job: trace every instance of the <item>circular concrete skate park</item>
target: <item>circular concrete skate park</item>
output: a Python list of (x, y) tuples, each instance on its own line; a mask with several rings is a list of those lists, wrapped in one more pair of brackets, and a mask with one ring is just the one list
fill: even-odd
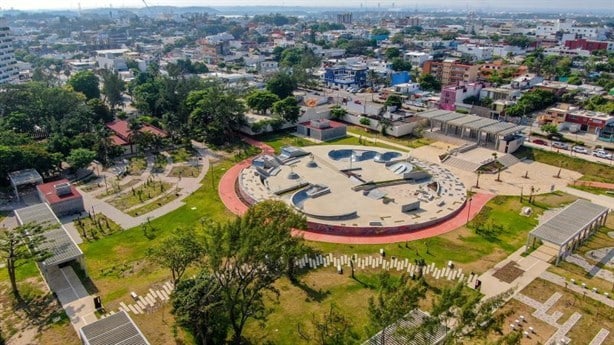
[(243, 202), (249, 205), (268, 199), (282, 200), (307, 217), (309, 231), (336, 235), (363, 236), (405, 233), (435, 225), (455, 216), (465, 205), (467, 191), (461, 180), (445, 168), (437, 164), (424, 162), (414, 158), (409, 154), (381, 148), (358, 146), (325, 146), (285, 147), (279, 155), (261, 155), (253, 159), (250, 165), (240, 172), (237, 183), (237, 191)]

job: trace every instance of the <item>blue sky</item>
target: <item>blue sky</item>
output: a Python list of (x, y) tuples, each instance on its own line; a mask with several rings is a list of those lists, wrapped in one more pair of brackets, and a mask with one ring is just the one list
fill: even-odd
[[(413, 8), (417, 5), (431, 7), (436, 6), (482, 8), (491, 8), (504, 7), (528, 10), (532, 8), (548, 8), (566, 10), (578, 8), (584, 10), (592, 8), (607, 9), (614, 11), (614, 0), (586, 0), (582, 1), (572, 0), (511, 0), (507, 1), (495, 0), (390, 0), (383, 1), (369, 0), (336, 1), (324, 0), (210, 0), (206, 1), (200, 0), (146, 0), (150, 6), (161, 5), (188, 6), (197, 5), (201, 6), (262, 5), (311, 6), (351, 6), (358, 7), (362, 4), (369, 7), (377, 7), (378, 3), (384, 8), (391, 7), (394, 1), (396, 7), (404, 7)], [(129, 7), (144, 7), (143, 0), (30, 0), (0, 0), (0, 8), (5, 9), (77, 9), (79, 2), (82, 8), (92, 8), (113, 6), (114, 8)]]

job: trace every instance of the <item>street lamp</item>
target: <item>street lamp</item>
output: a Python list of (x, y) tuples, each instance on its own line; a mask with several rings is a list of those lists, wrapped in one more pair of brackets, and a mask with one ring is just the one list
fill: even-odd
[(466, 224), (470, 223), (469, 222), (470, 216), (470, 211), (472, 199), (472, 191), (471, 188), (468, 192), (468, 206), (467, 217)]
[(477, 170), (479, 171), (476, 171), (477, 176), (475, 188), (479, 188), (479, 180), (481, 173), (481, 171)]

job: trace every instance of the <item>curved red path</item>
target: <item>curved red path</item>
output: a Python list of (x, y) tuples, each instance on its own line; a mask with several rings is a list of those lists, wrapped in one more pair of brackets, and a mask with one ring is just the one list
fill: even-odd
[[(494, 195), (482, 193), (473, 194), (471, 204), (466, 203), (462, 210), (455, 216), (443, 222), (433, 226), (411, 232), (399, 234), (371, 236), (356, 236), (324, 234), (310, 231), (295, 230), (294, 234), (303, 236), (305, 240), (335, 243), (352, 244), (380, 244), (410, 241), (437, 236), (454, 230), (465, 224), (469, 215), (469, 219), (471, 219), (480, 212), (483, 207)], [(218, 188), (218, 193), (223, 203), (231, 212), (237, 215), (243, 215), (249, 207), (243, 203), (237, 193), (235, 187), (236, 182), (242, 169), (248, 167), (251, 162), (251, 158), (243, 161), (235, 165), (226, 172), (220, 180)], [(266, 144), (251, 138), (246, 137), (242, 139), (251, 145), (262, 149), (263, 153), (270, 154), (274, 154), (274, 149)]]

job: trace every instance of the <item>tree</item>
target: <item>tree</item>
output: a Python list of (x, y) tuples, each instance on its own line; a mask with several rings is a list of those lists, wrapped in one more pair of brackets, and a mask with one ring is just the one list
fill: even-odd
[(67, 83), (71, 86), (74, 91), (80, 92), (85, 95), (86, 99), (99, 98), (100, 96), (99, 81), (97, 76), (93, 72), (89, 71), (79, 71), (69, 79)]
[(411, 311), (417, 307), (420, 299), (424, 297), (426, 290), (420, 281), (416, 283), (411, 283), (406, 274), (401, 276), (399, 280), (393, 279), (387, 271), (379, 275), (379, 291), (376, 297), (370, 297), (368, 303), (368, 309), (371, 332), (376, 332), (381, 330), (380, 337), (380, 344), (385, 344), (386, 329), (393, 324), (403, 319)]
[(395, 47), (391, 47), (387, 49), (385, 53), (386, 59), (391, 60), (395, 58), (397, 58), (401, 56), (401, 53), (399, 49)]
[(364, 116), (360, 118), (359, 123), (364, 126), (370, 126), (371, 122), (369, 118)]
[(245, 110), (243, 105), (233, 94), (224, 90), (218, 85), (214, 85), (201, 90), (190, 92), (185, 102), (185, 106), (189, 112), (189, 119), (190, 129), (195, 136), (215, 145), (220, 145), (228, 142), (235, 137), (233, 132), (246, 124), (244, 113)]
[(298, 121), (300, 114), (300, 108), (296, 99), (294, 96), (289, 96), (282, 100), (278, 101), (273, 104), (273, 112), (279, 116), (287, 122), (294, 124)]
[(113, 120), (113, 115), (109, 109), (103, 101), (97, 98), (87, 100), (87, 105), (90, 109), (92, 111), (93, 117), (92, 116), (93, 121), (105, 123), (109, 122)]
[(540, 127), (540, 129), (544, 132), (545, 132), (551, 135), (559, 133), (558, 132), (558, 126), (555, 124), (545, 124)]
[(413, 68), (412, 67), (411, 63), (399, 57), (395, 57), (397, 58), (393, 58), (391, 68), (395, 71), (409, 71)]
[(115, 107), (122, 102), (122, 92), (125, 90), (126, 86), (123, 80), (119, 76), (118, 74), (107, 70), (105, 70), (102, 75), (103, 79), (103, 83), (102, 94), (104, 94), (106, 100), (109, 104), (111, 111), (114, 112)]
[(82, 148), (77, 148), (70, 151), (70, 153), (66, 159), (69, 164), (70, 164), (72, 169), (77, 170), (87, 167), (96, 157), (96, 152), (88, 149)]
[(249, 94), (246, 98), (246, 102), (248, 107), (262, 114), (266, 113), (270, 109), (272, 108), (274, 103), (280, 101), (279, 97), (275, 94), (269, 91), (265, 90), (255, 90)]
[(440, 91), (441, 89), (441, 84), (433, 75), (429, 74), (422, 74), (419, 79), (419, 84), (421, 89), (427, 91)]
[(266, 85), (266, 89), (271, 92), (277, 95), (280, 99), (284, 99), (289, 96), (291, 96), (293, 91), (296, 89), (297, 85), (295, 80), (291, 76), (285, 73), (281, 72), (274, 75), (267, 81)]
[(395, 94), (391, 94), (386, 100), (385, 105), (389, 107), (395, 107), (398, 109), (400, 109), (402, 105), (402, 100), (400, 96)]
[(196, 277), (181, 281), (176, 285), (172, 297), (172, 312), (175, 317), (178, 324), (189, 329), (196, 338), (199, 344), (206, 345), (215, 345), (225, 343), (229, 328), (229, 322), (225, 308), (220, 286), (214, 278), (205, 271), (201, 271)]
[(336, 106), (332, 106), (330, 110), (331, 118), (335, 119), (336, 120), (342, 120), (345, 116), (347, 113), (347, 111), (345, 109), (338, 105), (334, 105)]
[(343, 315), (335, 304), (331, 304), (329, 310), (320, 317), (313, 315), (310, 323), (310, 327), (306, 328), (301, 324), (297, 324), (297, 329), (300, 336), (311, 344), (320, 345), (343, 345), (351, 343), (356, 343), (359, 339), (357, 335), (352, 328), (351, 322)]
[(170, 237), (163, 240), (156, 246), (149, 251), (148, 255), (151, 260), (164, 267), (170, 269), (174, 286), (177, 286), (187, 268), (201, 258), (204, 253), (202, 242), (198, 238), (193, 229), (177, 229)]
[(49, 254), (40, 247), (47, 241), (43, 234), (44, 229), (39, 225), (27, 224), (11, 230), (0, 227), (0, 257), (5, 264), (8, 273), (12, 291), (15, 298), (18, 303), (24, 302), (18, 290), (16, 278), (17, 269), (30, 261), (43, 261)]
[(239, 345), (242, 341), (242, 332), (248, 319), (264, 320), (269, 312), (264, 305), (264, 291), (277, 292), (273, 284), (283, 275), (289, 273), (289, 267), (294, 265), (295, 258), (304, 253), (304, 245), (301, 238), (291, 236), (292, 228), (304, 228), (305, 220), (303, 216), (296, 213), (281, 201), (265, 201), (250, 208), (244, 216), (233, 221), (224, 224), (214, 225), (208, 231), (209, 236), (205, 242), (205, 249), (208, 255), (206, 268), (220, 287), (220, 294), (225, 312), (233, 331), (232, 342)]

